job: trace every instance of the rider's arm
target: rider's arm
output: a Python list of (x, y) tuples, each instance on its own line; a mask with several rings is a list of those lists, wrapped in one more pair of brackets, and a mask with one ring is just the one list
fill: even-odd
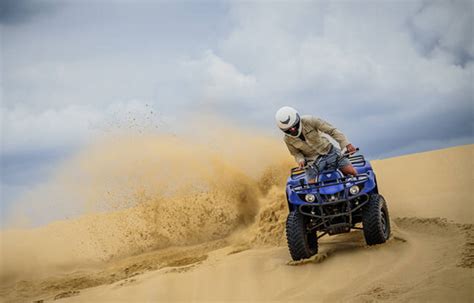
[(298, 164), (303, 163), (304, 163), (305, 159), (304, 155), (296, 148), (289, 143), (285, 140), (286, 145), (289, 151), (295, 158), (295, 160)]
[(347, 139), (345, 135), (336, 128), (329, 123), (323, 120), (318, 118), (312, 117), (310, 121), (311, 121), (311, 125), (320, 131), (327, 134), (336, 140), (339, 144), (341, 148), (342, 149), (348, 146), (350, 143)]

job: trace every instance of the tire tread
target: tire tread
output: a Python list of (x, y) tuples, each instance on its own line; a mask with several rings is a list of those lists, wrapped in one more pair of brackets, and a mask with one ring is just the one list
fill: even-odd
[[(386, 208), (386, 203), (384, 199), (381, 195), (377, 194), (372, 194), (368, 203), (363, 212), (363, 229), (365, 240), (368, 245), (373, 245), (385, 243), (387, 239), (385, 238), (382, 226), (380, 222), (380, 216), (381, 208), (385, 207), (386, 213), (386, 218), (389, 229), (390, 225), (389, 219), (388, 212)], [(390, 235), (390, 229), (389, 232)]]
[(318, 248), (316, 239), (316, 247), (313, 251), (309, 246), (305, 238), (306, 234), (304, 222), (303, 217), (298, 211), (291, 211), (288, 215), (286, 223), (286, 234), (288, 246), (292, 259), (295, 261), (308, 258), (317, 253)]

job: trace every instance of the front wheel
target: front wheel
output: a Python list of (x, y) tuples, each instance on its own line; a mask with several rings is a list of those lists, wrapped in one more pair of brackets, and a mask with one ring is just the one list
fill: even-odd
[(296, 261), (308, 258), (314, 255), (318, 252), (318, 245), (317, 241), (316, 232), (307, 231), (306, 225), (307, 220), (299, 211), (295, 210), (290, 212), (287, 218), (286, 225), (286, 231), (287, 241), (290, 253), (293, 260)]
[(364, 208), (362, 213), (363, 225), (363, 229), (365, 240), (368, 245), (372, 245), (385, 243), (388, 239), (390, 235), (390, 222), (388, 210), (386, 202), (382, 196), (377, 194), (372, 194), (368, 203)]

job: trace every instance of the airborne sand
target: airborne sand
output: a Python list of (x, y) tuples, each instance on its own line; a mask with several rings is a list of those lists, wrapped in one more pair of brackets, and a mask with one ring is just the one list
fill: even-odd
[[(170, 188), (186, 171), (187, 167), (173, 166), (168, 168), (166, 181), (154, 173), (154, 166), (161, 168), (177, 155), (186, 158), (190, 156), (188, 148), (180, 148), (182, 142), (167, 141), (165, 149), (171, 152), (159, 154), (166, 161), (150, 164), (157, 151), (165, 148), (154, 143), (138, 144), (139, 149), (116, 150), (112, 160), (103, 160), (101, 147), (78, 157), (94, 164), (86, 172), (94, 177), (94, 186), (113, 188), (114, 197), (131, 196), (130, 192), (119, 192), (122, 183), (111, 184), (110, 177), (118, 174), (141, 172), (132, 181), (144, 187), (138, 194), (142, 200), (138, 205), (118, 211), (87, 215), (80, 218), (54, 223), (37, 229), (2, 232), (2, 286), (0, 294), (5, 301), (22, 302), (42, 299), (46, 302), (57, 298), (59, 302), (143, 302), (198, 301), (367, 302), (376, 301), (473, 302), (473, 199), (471, 194), (474, 145), (470, 145), (382, 160), (373, 161), (382, 193), (388, 202), (392, 219), (393, 235), (387, 244), (366, 248), (360, 231), (323, 238), (318, 255), (312, 259), (292, 264), (285, 244), (284, 223), (287, 212), (282, 184), (290, 164), (285, 150), (271, 139), (257, 139), (249, 150), (239, 149), (239, 134), (235, 135), (216, 155), (193, 145), (192, 156), (198, 160), (189, 160), (194, 172), (183, 185), (193, 184), (193, 190), (182, 192), (182, 187)], [(125, 160), (138, 153), (142, 162)], [(253, 154), (252, 161), (235, 156)], [(161, 185), (169, 190), (165, 193), (156, 191)], [(256, 164), (264, 169), (255, 171)], [(273, 150), (269, 158), (267, 150)], [(232, 161), (224, 161), (231, 155)], [(102, 195), (96, 191), (94, 197)]]

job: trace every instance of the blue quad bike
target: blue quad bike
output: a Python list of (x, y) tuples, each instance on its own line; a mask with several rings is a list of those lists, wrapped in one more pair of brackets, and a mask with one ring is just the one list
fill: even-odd
[[(332, 235), (349, 232), (353, 229), (363, 230), (366, 243), (372, 245), (384, 243), (390, 237), (390, 222), (387, 204), (383, 197), (379, 194), (375, 174), (369, 162), (361, 155), (342, 154), (332, 165), (326, 167), (318, 173), (316, 183), (306, 183), (305, 169), (309, 167), (317, 169), (315, 162), (308, 162), (304, 168), (293, 168), (287, 182), (286, 190), (289, 212), (286, 223), (286, 233), (288, 246), (292, 259), (296, 261), (308, 258), (318, 253), (318, 239), (327, 234)], [(348, 158), (358, 173), (358, 176), (344, 176), (341, 171), (337, 169), (339, 161), (346, 157)], [(362, 222), (362, 228), (358, 224)]]

